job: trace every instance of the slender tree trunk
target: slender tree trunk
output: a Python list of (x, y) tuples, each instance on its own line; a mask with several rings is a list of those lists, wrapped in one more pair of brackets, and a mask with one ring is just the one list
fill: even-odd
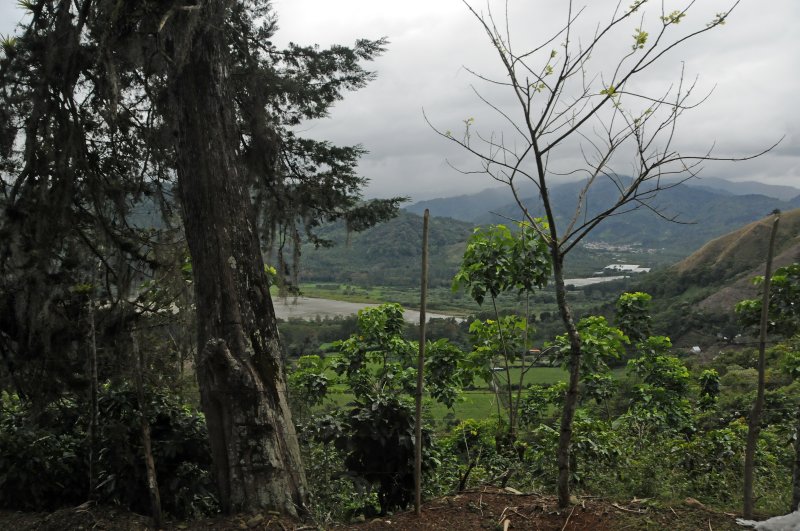
[(516, 437), (517, 429), (520, 423), (520, 408), (522, 392), (524, 382), (524, 378), (527, 371), (527, 360), (526, 356), (528, 352), (528, 347), (530, 311), (530, 294), (526, 291), (525, 318), (526, 328), (525, 328), (522, 351), (520, 358), (520, 372), (515, 400), (513, 406), (515, 423), (512, 427), (514, 435)]
[(429, 212), (427, 208), (424, 213), (423, 222), (421, 275), (420, 324), (419, 350), (417, 368), (417, 376), (415, 422), (415, 511), (418, 517), (421, 513), (421, 487), (422, 465), (422, 405), (424, 378), (424, 367), (427, 317), (426, 310), (428, 279), (428, 234)]
[(234, 102), (229, 88), (227, 47), (223, 35), (227, 1), (207, 0), (197, 15), (200, 23), (188, 38), (187, 56), (171, 81), (173, 91), (178, 180), (186, 235), (192, 261), (197, 317), (197, 338), (196, 367), (202, 406), (205, 413), (222, 507), (225, 512), (271, 509), (294, 515), (306, 504), (306, 481), (286, 393), (286, 381), (274, 310), (262, 259), (248, 183), (236, 164), (238, 140), (235, 129)]
[(89, 499), (95, 499), (95, 493), (97, 473), (96, 465), (97, 457), (99, 429), (98, 382), (97, 354), (96, 337), (96, 327), (94, 307), (94, 302), (90, 297), (89, 302), (89, 322), (90, 328), (89, 333), (90, 351), (89, 355), (90, 391), (90, 418), (88, 438), (89, 440), (89, 468), (88, 472), (89, 488)]
[(144, 366), (143, 356), (139, 348), (137, 339), (133, 331), (131, 337), (132, 351), (134, 359), (135, 368), (134, 372), (137, 396), (137, 400), (139, 405), (141, 437), (146, 468), (147, 486), (151, 504), (151, 514), (155, 528), (160, 528), (163, 522), (160, 496), (151, 442), (151, 431), (148, 416), (147, 400), (144, 390), (143, 380)]
[(765, 380), (765, 357), (767, 328), (769, 308), (769, 294), (771, 279), (771, 272), (775, 241), (780, 217), (776, 216), (773, 221), (769, 243), (763, 287), (759, 340), (758, 377), (757, 397), (750, 415), (746, 445), (744, 471), (744, 493), (743, 514), (745, 518), (749, 519), (753, 518), (754, 500), (753, 496), (754, 484), (754, 473), (755, 455), (758, 437), (760, 431), (761, 415), (764, 404)]
[[(569, 383), (563, 407), (557, 453), (558, 473), (558, 481), (557, 486), (559, 506), (564, 508), (570, 505), (570, 451), (574, 417), (578, 400), (578, 386), (580, 378), (580, 368), (582, 352), (579, 334), (575, 325), (570, 308), (567, 303), (566, 296), (566, 287), (564, 282), (563, 259), (557, 249), (552, 249), (553, 268), (556, 296), (562, 319), (566, 328), (570, 344), (569, 371)], [(558, 243), (552, 243), (552, 247)]]
[[(516, 436), (515, 425), (515, 416), (512, 385), (509, 363), (509, 353), (502, 328), (501, 324), (501, 320), (496, 302), (496, 298), (492, 296), (492, 303), (498, 329), (498, 333), (503, 354), (504, 368), (506, 375), (506, 390), (507, 410), (509, 426), (503, 446), (510, 447), (513, 445)], [(501, 401), (501, 396), (499, 391), (497, 392), (498, 405)], [(497, 379), (498, 383), (499, 390), (499, 379)]]

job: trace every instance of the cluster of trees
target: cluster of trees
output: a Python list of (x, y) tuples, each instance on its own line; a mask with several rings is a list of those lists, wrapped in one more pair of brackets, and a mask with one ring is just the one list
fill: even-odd
[[(209, 0), (192, 5), (157, 1), (34, 0), (20, 5), (29, 12), (24, 27), (3, 41), (0, 65), (0, 155), (2, 202), (0, 262), (1, 349), (5, 376), (20, 397), (41, 409), (71, 393), (96, 413), (98, 382), (110, 374), (102, 370), (106, 345), (128, 360), (148, 314), (170, 315), (179, 298), (189, 297), (197, 313), (183, 322), (196, 329), (194, 362), (212, 450), (221, 503), (226, 511), (268, 507), (291, 513), (304, 505), (307, 490), (285, 393), (284, 369), (261, 249), (271, 249), (280, 278), (291, 279), (292, 259), (305, 237), (324, 245), (313, 229), (324, 221), (345, 220), (351, 229), (360, 230), (394, 214), (398, 199), (362, 201), (359, 191), (365, 180), (354, 171), (362, 148), (337, 146), (297, 136), (291, 129), (303, 120), (324, 116), (343, 92), (361, 87), (373, 77), (361, 65), (382, 52), (385, 42), (361, 40), (351, 47), (273, 46), (276, 19), (267, 0), (240, 2)], [(143, 205), (157, 205), (161, 220), (156, 227), (139, 226)], [(86, 393), (77, 381), (90, 380)]]
[[(692, 356), (675, 352), (669, 338), (652, 334), (649, 294), (625, 292), (617, 301), (613, 323), (600, 316), (583, 317), (577, 324), (585, 354), (580, 369), (580, 391), (570, 448), (570, 488), (585, 492), (603, 492), (610, 496), (671, 499), (689, 496), (726, 507), (740, 503), (749, 412), (757, 392), (757, 357), (751, 349), (722, 352), (707, 366)], [(300, 357), (289, 379), (302, 418), (300, 432), (312, 477), (324, 473), (376, 488), (372, 496), (359, 497), (340, 490), (327, 491), (316, 510), (346, 517), (341, 508), (388, 511), (406, 506), (413, 498), (413, 396), (417, 374), (413, 362), (418, 345), (403, 337), (400, 308), (394, 304), (360, 311), (357, 331), (322, 356)], [(465, 419), (450, 428), (425, 433), (425, 493), (447, 493), (487, 481), (529, 490), (556, 486), (560, 414), (566, 402), (567, 383), (517, 386), (507, 367), (524, 363), (522, 374), (540, 359), (530, 357), (529, 327), (521, 316), (477, 319), (470, 325), (470, 346), (465, 350), (443, 339), (428, 343), (424, 374), (430, 402), (457, 408), (464, 390), (480, 379), (493, 390), (498, 414), (482, 419)], [(761, 511), (777, 512), (796, 507), (798, 443), (791, 440), (798, 428), (797, 323), (790, 338), (768, 350), (767, 413), (760, 419), (754, 494)], [(550, 362), (569, 367), (570, 345), (567, 334), (551, 340), (545, 352)], [(783, 291), (774, 291), (773, 298), (779, 306)], [(780, 269), (775, 275), (781, 283), (788, 273)], [(486, 273), (497, 270), (496, 264), (484, 264)], [(625, 366), (624, 376), (609, 367)], [(355, 398), (343, 406), (343, 393)]]

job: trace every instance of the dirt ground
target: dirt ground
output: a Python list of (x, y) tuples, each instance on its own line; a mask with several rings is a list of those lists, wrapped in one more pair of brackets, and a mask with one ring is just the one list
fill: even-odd
[[(646, 500), (633, 500), (623, 503), (595, 497), (578, 497), (570, 509), (558, 511), (555, 497), (487, 487), (481, 489), (435, 499), (425, 503), (419, 517), (412, 511), (346, 524), (337, 524), (333, 529), (347, 531), (394, 530), (449, 530), (464, 531), (485, 529), (494, 531), (523, 530), (654, 530), (697, 531), (742, 530), (735, 523), (733, 514), (717, 511), (706, 507), (696, 500), (688, 499), (672, 506), (652, 505)], [(114, 507), (88, 504), (51, 513), (29, 513), (0, 511), (0, 529), (12, 531), (112, 530), (125, 531), (152, 529), (149, 518)], [(186, 522), (166, 522), (162, 529), (177, 530), (262, 530), (305, 531), (328, 529), (313, 522), (301, 522), (265, 513), (211, 518)]]

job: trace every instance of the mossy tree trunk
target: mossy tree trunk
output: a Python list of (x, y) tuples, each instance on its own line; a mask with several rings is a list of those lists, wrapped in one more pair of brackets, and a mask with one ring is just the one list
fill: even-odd
[(286, 382), (275, 316), (259, 243), (248, 182), (238, 166), (234, 106), (228, 78), (228, 53), (223, 35), (227, 1), (209, 0), (194, 14), (196, 25), (187, 24), (184, 36), (187, 54), (170, 81), (173, 92), (173, 116), (176, 133), (177, 172), (184, 224), (192, 263), (197, 312), (198, 341), (196, 367), (202, 405), (205, 412), (222, 506), (226, 512), (272, 509), (292, 515), (302, 510), (306, 496), (306, 482), (286, 394)]

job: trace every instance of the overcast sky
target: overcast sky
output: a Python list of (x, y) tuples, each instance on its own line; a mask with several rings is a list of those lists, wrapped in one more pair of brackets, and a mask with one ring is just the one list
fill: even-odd
[[(519, 112), (511, 96), (479, 82), (464, 67), (501, 80), (500, 65), (485, 34), (460, 0), (407, 0), (403, 2), (366, 0), (273, 0), (280, 26), (276, 43), (352, 44), (357, 38), (389, 38), (388, 52), (369, 66), (379, 74), (374, 83), (339, 102), (329, 118), (304, 125), (303, 134), (343, 144), (361, 144), (370, 152), (360, 163), (360, 172), (371, 180), (366, 196), (407, 195), (416, 200), (476, 191), (496, 184), (484, 176), (465, 176), (452, 169), (447, 162), (466, 170), (474, 168), (473, 159), (433, 132), (423, 117), (423, 108), (433, 125), (460, 135), (462, 120), (474, 116), (476, 131), (513, 136), (507, 125), (472, 93), (471, 85), (512, 116)], [(782, 144), (771, 153), (749, 163), (707, 163), (702, 175), (800, 187), (800, 69), (796, 68), (800, 60), (800, 3), (796, 0), (742, 0), (725, 25), (692, 40), (663, 59), (635, 88), (655, 94), (676, 81), (683, 61), (687, 79), (699, 75), (698, 92), (714, 89), (710, 99), (700, 107), (683, 115), (677, 131), (678, 145), (685, 153), (705, 152), (713, 143), (719, 156), (741, 156), (757, 152), (784, 136)], [(510, 33), (518, 50), (549, 37), (565, 20), (566, 0), (510, 0)], [(629, 50), (638, 19), (630, 21), (606, 48), (595, 54), (593, 74), (607, 74), (612, 59)], [(588, 5), (576, 28), (587, 41), (597, 24), (608, 19), (617, 3), (612, 0), (585, 0), (576, 6)], [(677, 29), (686, 30), (703, 25), (731, 3), (719, 0), (700, 0)], [(14, 0), (0, 0), (0, 34), (10, 33), (21, 17)], [(566, 169), (579, 160), (576, 146), (554, 154)], [(684, 2), (664, 0), (667, 12), (683, 7)], [(645, 14), (660, 15), (660, 3)], [(475, 8), (486, 10), (485, 2), (474, 1)], [(655, 31), (654, 25), (645, 23), (645, 30)], [(614, 169), (624, 174), (626, 165)], [(502, 1), (495, 11), (501, 13)]]

